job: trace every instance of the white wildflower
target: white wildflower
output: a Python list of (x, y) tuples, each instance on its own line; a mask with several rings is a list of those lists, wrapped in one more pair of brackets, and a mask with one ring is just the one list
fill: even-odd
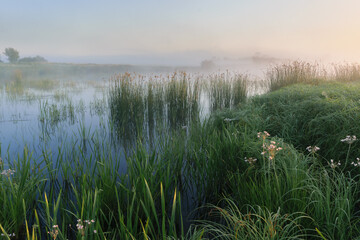
[(346, 138), (339, 140), (342, 142), (346, 142), (344, 143), (350, 144), (355, 143), (353, 142), (357, 141), (357, 137), (355, 135), (351, 136), (350, 135), (346, 136)]

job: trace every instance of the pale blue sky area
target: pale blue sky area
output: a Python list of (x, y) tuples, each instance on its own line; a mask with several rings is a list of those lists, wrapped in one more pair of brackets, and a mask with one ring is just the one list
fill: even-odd
[[(202, 58), (212, 56), (227, 57), (238, 57), (250, 55), (256, 52), (283, 57), (314, 58), (327, 58), (360, 60), (360, 20), (360, 1), (356, 0), (223, 0), (122, 0), (71, 0), (56, 1), (42, 0), (0, 0), (0, 52), (6, 47), (13, 47), (19, 50), (22, 56), (41, 55), (56, 59), (92, 59), (93, 62), (110, 56), (109, 61), (126, 61), (126, 56), (130, 59), (143, 56), (146, 61), (151, 61), (151, 57), (175, 60), (177, 55), (179, 59)], [(123, 56), (122, 60), (115, 56)]]

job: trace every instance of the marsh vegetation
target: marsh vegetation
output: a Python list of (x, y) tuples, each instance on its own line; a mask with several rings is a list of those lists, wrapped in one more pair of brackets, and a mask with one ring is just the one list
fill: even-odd
[(0, 76), (6, 76), (1, 88), (0, 115), (0, 227), (3, 239), (335, 239), (360, 239), (359, 212), (360, 153), (356, 136), (360, 136), (360, 68), (356, 65), (335, 65), (325, 68), (317, 64), (293, 62), (269, 68), (262, 81), (253, 81), (251, 76), (228, 71), (208, 74), (179, 72), (158, 74), (120, 73), (103, 80), (80, 83), (72, 79), (64, 81), (50, 78), (28, 79), (30, 75), (8, 69)]

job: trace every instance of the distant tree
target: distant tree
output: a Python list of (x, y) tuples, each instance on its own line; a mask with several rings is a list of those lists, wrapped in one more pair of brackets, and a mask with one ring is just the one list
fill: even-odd
[(17, 61), (20, 63), (43, 63), (48, 62), (45, 58), (40, 56), (35, 56), (37, 57), (28, 57), (22, 58)]
[(19, 52), (13, 48), (6, 48), (3, 54), (6, 56), (7, 56), (9, 62), (12, 63), (16, 63), (18, 61), (19, 57)]

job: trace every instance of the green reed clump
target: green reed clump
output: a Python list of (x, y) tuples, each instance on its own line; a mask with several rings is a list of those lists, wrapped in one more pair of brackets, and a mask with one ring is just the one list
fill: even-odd
[(60, 122), (68, 120), (71, 124), (74, 124), (76, 119), (76, 113), (80, 113), (78, 112), (82, 110), (77, 109), (72, 100), (67, 100), (67, 102), (62, 102), (61, 104), (53, 103), (50, 102), (46, 100), (44, 101), (39, 101), (39, 105), (40, 113), (38, 117), (39, 120), (43, 125), (53, 127), (57, 126)]
[(45, 178), (43, 168), (40, 167), (41, 163), (36, 163), (28, 149), (25, 147), (21, 157), (20, 155), (9, 161), (13, 164), (2, 164), (0, 179), (0, 204), (1, 208), (0, 221), (1, 226), (9, 233), (15, 233), (15, 235), (25, 238), (24, 232), (25, 228), (24, 220), (29, 219), (33, 221), (34, 215), (34, 209), (36, 208), (37, 204), (36, 198), (38, 193), (44, 190)]
[(320, 68), (319, 64), (313, 64), (305, 62), (299, 61), (295, 61), (288, 64), (275, 65), (268, 70), (266, 74), (266, 78), (269, 86), (269, 92), (274, 91), (286, 86), (299, 83), (308, 83), (317, 84), (321, 81), (327, 80), (327, 74), (325, 70)]
[[(190, 75), (183, 72), (176, 72), (166, 77), (158, 76), (150, 76), (146, 77), (139, 75), (133, 75), (127, 74), (116, 76), (113, 80), (113, 84), (109, 92), (109, 99), (110, 113), (112, 121), (123, 130), (129, 131), (135, 128), (130, 124), (135, 124), (143, 132), (147, 133), (147, 137), (156, 135), (155, 132), (162, 128), (163, 129), (171, 130), (188, 127), (192, 123), (196, 122), (203, 118), (203, 111), (210, 113), (216, 110), (226, 108), (232, 108), (240, 103), (245, 101), (247, 93), (247, 76), (238, 74), (217, 74), (206, 77), (199, 75)], [(139, 116), (132, 116), (132, 106), (135, 102), (138, 107)], [(203, 109), (203, 102), (209, 102), (210, 109)], [(131, 136), (135, 136), (138, 134), (127, 134)]]
[(99, 99), (98, 98), (94, 98), (94, 100), (90, 102), (90, 107), (89, 105), (90, 110), (90, 114), (92, 115), (96, 115), (100, 117), (106, 115), (108, 109), (107, 106), (108, 106), (106, 97), (104, 95), (103, 98)]
[(333, 69), (332, 80), (342, 82), (352, 82), (359, 81), (360, 79), (360, 65), (356, 64), (333, 64)]
[(315, 85), (325, 81), (350, 82), (355, 82), (360, 80), (360, 66), (357, 64), (333, 64), (330, 66), (325, 66), (321, 67), (319, 64), (313, 63), (314, 64), (301, 61), (295, 61), (290, 63), (286, 64), (277, 65), (270, 67), (266, 74), (266, 79), (268, 86), (269, 91), (274, 91), (286, 86), (294, 84), (303, 83)]
[(141, 134), (145, 115), (145, 104), (144, 100), (143, 87), (142, 83), (136, 82), (130, 74), (126, 73), (126, 74), (115, 76), (113, 80), (112, 80), (114, 84), (111, 87), (109, 95), (109, 102), (111, 119), (113, 120), (116, 126), (117, 131), (121, 134), (127, 135), (126, 137), (134, 136), (138, 136)]
[(168, 81), (166, 85), (165, 93), (165, 97), (168, 123), (170, 128), (173, 129), (188, 125), (192, 121), (196, 121), (199, 117), (200, 107), (199, 101), (200, 95), (199, 86), (197, 81), (193, 82), (186, 73), (174, 73)]
[(247, 86), (249, 79), (248, 81), (248, 76), (244, 75), (236, 74), (237, 75), (233, 76), (232, 83), (232, 98), (231, 102), (233, 106), (236, 106), (242, 103), (246, 100), (248, 91), (248, 86)]
[(216, 110), (226, 108), (230, 108), (231, 94), (231, 84), (228, 78), (226, 73), (222, 73), (222, 74), (212, 76), (212, 77), (209, 84), (210, 91), (209, 95), (210, 93), (211, 110), (212, 112)]
[(160, 76), (150, 77), (147, 79), (140, 75), (134, 75), (126, 74), (115, 77), (114, 82), (110, 90), (109, 95), (110, 116), (120, 133), (134, 137), (133, 141), (138, 137), (142, 136), (149, 137), (156, 135), (154, 131), (164, 129), (169, 130), (188, 125), (191, 121), (195, 121), (199, 118), (200, 106), (200, 89), (199, 84), (188, 77), (186, 73), (174, 73), (173, 75), (166, 78)]
[(239, 74), (234, 74), (227, 72), (226, 73), (216, 74), (210, 75), (208, 81), (207, 86), (210, 104), (211, 112), (221, 109), (234, 107), (245, 100), (247, 95), (247, 86), (248, 76)]
[(169, 125), (174, 128), (179, 125), (181, 126), (186, 125), (187, 121), (186, 116), (187, 118), (187, 111), (188, 103), (187, 105), (188, 91), (188, 83), (185, 77), (179, 81), (177, 78), (177, 73), (174, 73), (169, 82), (165, 91), (166, 104), (167, 108), (167, 112)]
[(155, 95), (156, 91), (157, 92), (163, 92), (159, 89), (157, 89), (158, 91), (155, 89), (157, 86), (161, 86), (162, 85), (157, 85), (155, 84), (150, 80), (147, 87), (148, 87), (147, 92), (147, 119), (147, 123), (149, 127), (149, 134), (150, 138), (153, 138), (155, 125), (155, 119), (160, 119), (156, 117), (161, 114), (162, 115), (163, 113), (161, 112), (162, 108), (161, 104), (159, 105), (161, 106), (155, 105), (156, 101), (158, 103), (162, 103), (160, 102), (162, 101), (157, 101), (154, 99), (157, 97), (162, 97), (162, 94)]

